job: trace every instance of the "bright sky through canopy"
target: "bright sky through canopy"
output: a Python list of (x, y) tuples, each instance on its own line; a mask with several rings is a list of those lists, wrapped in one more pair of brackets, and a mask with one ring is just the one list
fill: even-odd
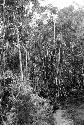
[(54, 6), (58, 7), (58, 9), (63, 9), (61, 8), (68, 7), (70, 5), (74, 5), (75, 8), (78, 8), (79, 5), (80, 7), (84, 6), (84, 0), (38, 0), (42, 2), (39, 3), (42, 3), (40, 4), (44, 6), (45, 5), (52, 4)]

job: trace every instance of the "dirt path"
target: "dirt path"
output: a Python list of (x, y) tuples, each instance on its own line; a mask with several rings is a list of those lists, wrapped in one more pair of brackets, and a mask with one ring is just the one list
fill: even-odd
[(58, 109), (56, 113), (54, 113), (55, 123), (55, 125), (73, 125), (73, 122), (69, 119), (65, 119), (67, 118), (62, 116), (65, 112), (65, 110), (63, 110), (59, 109), (59, 111)]
[(84, 120), (84, 104), (80, 106), (77, 110), (77, 111), (79, 115), (79, 119)]
[[(77, 106), (71, 105), (73, 106), (69, 106), (67, 110), (64, 110), (60, 109), (55, 112), (57, 113), (54, 113), (55, 125), (74, 125), (74, 123), (78, 125), (81, 124), (79, 125), (84, 125), (84, 104), (80, 104), (80, 105), (76, 107)], [(74, 121), (70, 120), (73, 119), (74, 119)]]

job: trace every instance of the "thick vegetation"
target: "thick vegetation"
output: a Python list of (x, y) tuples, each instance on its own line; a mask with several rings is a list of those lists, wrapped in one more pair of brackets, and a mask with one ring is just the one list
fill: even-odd
[[(67, 103), (74, 103), (74, 98), (76, 102), (84, 100), (84, 70), (84, 39), (83, 35), (84, 29), (84, 12), (82, 9), (74, 10), (73, 6), (57, 11), (57, 8), (51, 7), (52, 6), (41, 7), (38, 1), (26, 0), (28, 1), (22, 0), (3, 0), (0, 4), (0, 34), (0, 120), (0, 124), (15, 125), (43, 125), (47, 124), (54, 125), (52, 114), (52, 110), (56, 110), (59, 106), (57, 105), (62, 105)], [(38, 20), (35, 16), (35, 13), (39, 14), (40, 18)], [(49, 11), (49, 17), (45, 18)], [(30, 11), (30, 4), (32, 4), (32, 8)], [(57, 15), (56, 19), (53, 18)], [(28, 9), (27, 7), (28, 4)]]

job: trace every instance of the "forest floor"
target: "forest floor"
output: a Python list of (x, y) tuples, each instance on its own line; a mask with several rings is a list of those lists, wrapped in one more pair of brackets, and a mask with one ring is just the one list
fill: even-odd
[(84, 103), (77, 106), (78, 105), (69, 105), (65, 108), (64, 109), (62, 108), (63, 109), (59, 109), (55, 112), (57, 113), (53, 113), (55, 114), (53, 115), (55, 120), (55, 125), (84, 125)]

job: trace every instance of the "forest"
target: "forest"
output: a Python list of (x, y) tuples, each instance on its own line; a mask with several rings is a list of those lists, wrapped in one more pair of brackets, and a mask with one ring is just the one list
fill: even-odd
[(68, 105), (79, 105), (80, 103), (84, 103), (84, 12), (83, 8), (78, 8), (76, 11), (73, 6), (66, 7), (62, 9), (58, 10), (58, 8), (51, 5), (45, 6), (40, 6), (39, 0), (0, 0), (0, 125), (54, 125), (53, 114), (61, 105), (61, 109), (62, 108)]

